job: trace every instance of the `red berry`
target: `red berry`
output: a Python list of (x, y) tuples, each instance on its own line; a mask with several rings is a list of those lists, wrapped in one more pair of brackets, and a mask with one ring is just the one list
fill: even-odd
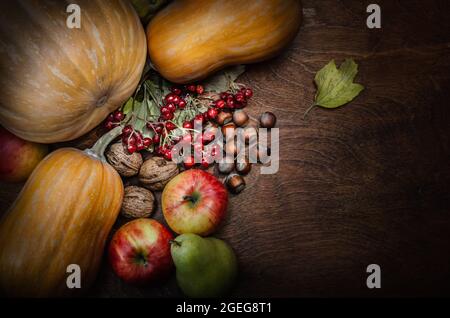
[(217, 117), (218, 113), (218, 110), (214, 108), (209, 108), (207, 112), (207, 115), (209, 119), (213, 120)]
[(168, 105), (166, 106), (170, 113), (171, 111), (172, 113), (176, 111), (176, 107), (174, 103), (168, 103), (170, 104), (166, 104)]
[(146, 149), (144, 148), (148, 148), (144, 146), (143, 141), (140, 142), (136, 145), (137, 149), (137, 151), (140, 151)]
[(225, 101), (221, 99), (222, 100), (219, 100), (215, 101), (215, 106), (220, 109), (223, 109), (225, 107), (226, 103)]
[(136, 145), (141, 144), (142, 142), (142, 136), (137, 134), (136, 134), (134, 138), (136, 138)]
[(186, 85), (186, 89), (191, 92), (196, 92), (196, 85), (192, 84), (188, 84), (190, 85)]
[(159, 144), (160, 142), (160, 136), (159, 134), (155, 134), (153, 138), (153, 143), (155, 144)]
[(253, 96), (253, 92), (252, 89), (248, 88), (246, 89), (245, 89), (244, 93), (246, 98), (251, 98)]
[(152, 143), (152, 139), (150, 138), (144, 138), (143, 141), (143, 145), (146, 147), (144, 148), (148, 148)]
[(175, 96), (178, 96), (172, 93), (171, 93), (167, 95), (166, 94), (165, 101), (167, 103), (172, 103), (173, 101)]
[(197, 94), (201, 95), (202, 94), (204, 93), (204, 87), (201, 85), (197, 85), (196, 90)]
[(125, 118), (124, 113), (120, 111), (116, 111), (115, 113), (114, 111), (114, 120), (118, 122), (120, 122)]
[(136, 145), (132, 144), (129, 144), (127, 147), (128, 152), (131, 154), (135, 153), (137, 150), (137, 149)]
[(188, 121), (187, 121), (183, 123), (183, 128), (188, 129), (193, 129), (193, 125), (192, 122)]
[(178, 102), (178, 106), (180, 109), (184, 109), (185, 108), (187, 103), (186, 102), (184, 99), (180, 99), (179, 104)]
[(241, 103), (247, 100), (246, 99), (246, 98), (244, 94), (239, 92), (240, 93), (237, 93), (234, 97), (236, 101), (236, 102)]
[[(163, 115), (171, 112), (167, 106), (165, 106), (160, 109), (160, 110)], [(170, 103), (169, 105), (171, 105)]]
[(122, 134), (126, 136), (132, 135), (130, 134), (134, 131), (133, 130), (132, 126), (129, 125), (125, 126), (122, 130)]
[(130, 145), (136, 145), (136, 138), (132, 136), (131, 136), (127, 138), (127, 144)]
[(184, 163), (183, 163), (185, 168), (188, 169), (190, 169), (194, 167), (195, 165), (195, 161), (193, 156), (191, 156), (189, 157), (184, 159)]
[(167, 122), (165, 126), (168, 131), (170, 131), (176, 129), (177, 127), (174, 123), (170, 122)]
[(173, 104), (178, 105), (181, 99), (178, 95), (174, 95), (173, 98)]
[(157, 125), (154, 130), (155, 130), (155, 132), (156, 134), (160, 134), (163, 130), (163, 126), (161, 125)]
[(204, 118), (203, 114), (199, 114), (195, 116), (194, 121), (197, 122), (203, 123), (204, 122)]
[(229, 97), (229, 93), (225, 92), (223, 92), (220, 94), (220, 98), (223, 100), (225, 100)]
[(234, 108), (235, 104), (235, 101), (233, 97), (231, 96), (230, 95), (227, 99), (227, 107), (230, 108)]
[(167, 120), (165, 121), (172, 120), (174, 118), (174, 114), (170, 112), (162, 115), (163, 120)]
[(181, 89), (180, 89), (177, 87), (172, 87), (171, 90), (172, 93), (176, 95), (181, 95), (182, 92)]
[(165, 150), (164, 154), (164, 158), (169, 161), (173, 160), (172, 159), (172, 153), (170, 149), (166, 149), (168, 150)]
[(115, 124), (111, 121), (106, 121), (105, 124), (105, 128), (108, 130), (112, 130), (115, 126)]

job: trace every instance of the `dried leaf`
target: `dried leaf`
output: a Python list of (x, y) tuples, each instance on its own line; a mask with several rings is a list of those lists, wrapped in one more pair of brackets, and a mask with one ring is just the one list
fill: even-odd
[(236, 80), (237, 78), (245, 72), (245, 65), (238, 65), (226, 69), (217, 73), (208, 79), (204, 84), (206, 91), (213, 91), (219, 93), (229, 90), (231, 86)]

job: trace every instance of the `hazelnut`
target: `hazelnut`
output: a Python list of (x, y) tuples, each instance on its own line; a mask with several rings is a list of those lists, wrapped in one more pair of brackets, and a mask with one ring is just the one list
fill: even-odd
[(152, 157), (144, 162), (140, 169), (139, 176), (139, 180), (144, 187), (151, 190), (156, 191), (161, 191), (170, 180), (179, 173), (179, 169), (177, 164), (172, 161), (168, 161), (163, 158), (159, 157)]
[(239, 174), (244, 175), (248, 174), (251, 170), (251, 164), (248, 159), (249, 158), (245, 158), (243, 162), (239, 162), (239, 160), (236, 164), (236, 170)]
[(276, 117), (273, 113), (269, 112), (266, 112), (262, 114), (260, 118), (260, 123), (261, 127), (266, 128), (272, 128), (275, 126), (276, 122)]
[(121, 210), (121, 215), (128, 218), (136, 218), (149, 217), (152, 213), (154, 209), (155, 203), (155, 198), (152, 192), (144, 188), (135, 186), (129, 186), (124, 189), (124, 197)]
[(237, 194), (243, 191), (245, 187), (245, 181), (243, 177), (237, 174), (231, 174), (226, 178), (225, 182), (228, 188), (232, 193)]
[(238, 110), (233, 113), (233, 121), (236, 125), (237, 126), (244, 126), (249, 121), (249, 117), (247, 113), (243, 110)]
[(221, 126), (226, 124), (232, 121), (233, 116), (230, 112), (220, 111), (215, 120), (217, 123), (217, 124), (221, 125)]
[(235, 167), (235, 163), (233, 162), (226, 162), (225, 159), (218, 164), (218, 168), (219, 172), (223, 174), (227, 174), (231, 173), (234, 169)]
[(128, 152), (123, 146), (121, 142), (120, 143), (116, 143), (110, 146), (109, 150), (105, 153), (107, 160), (110, 164), (121, 176), (126, 177), (131, 177), (137, 175), (143, 163), (143, 160), (141, 154), (137, 152), (130, 154)]
[(235, 124), (231, 122), (223, 126), (221, 130), (224, 137), (225, 137), (229, 136), (230, 138), (235, 134), (236, 126)]
[(251, 140), (252, 139), (256, 140), (258, 136), (258, 133), (256, 128), (252, 127), (245, 127), (244, 130), (244, 138), (246, 143), (248, 144)]
[(238, 151), (238, 148), (235, 141), (233, 140), (229, 140), (231, 141), (226, 142), (225, 146), (225, 150), (226, 154), (232, 155), (236, 155)]

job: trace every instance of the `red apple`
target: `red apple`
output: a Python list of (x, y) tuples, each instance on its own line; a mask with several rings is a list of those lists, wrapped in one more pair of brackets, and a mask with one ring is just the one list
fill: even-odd
[(187, 233), (192, 233), (204, 236), (208, 235), (214, 232), (225, 217), (228, 200), (228, 193), (223, 184), (215, 177), (209, 173), (199, 169), (193, 169), (182, 172), (172, 179), (166, 186), (162, 194), (162, 208), (166, 221), (173, 231), (180, 234)]
[(167, 277), (173, 267), (173, 263), (170, 251), (170, 242), (173, 238), (172, 234), (160, 223), (152, 219), (142, 219), (137, 219), (125, 224), (115, 233), (109, 246), (109, 261), (115, 273), (125, 282), (140, 285), (155, 281), (159, 281)]
[(16, 136), (0, 126), (0, 180), (8, 182), (22, 182), (26, 180), (40, 161), (45, 157), (48, 151), (48, 146), (27, 141), (26, 141)]

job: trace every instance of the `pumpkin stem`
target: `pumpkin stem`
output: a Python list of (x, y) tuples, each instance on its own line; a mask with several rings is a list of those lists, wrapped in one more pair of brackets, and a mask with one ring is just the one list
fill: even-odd
[(92, 148), (85, 150), (85, 152), (94, 157), (104, 162), (107, 162), (104, 154), (106, 149), (111, 142), (119, 136), (121, 135), (122, 131), (122, 127), (118, 126), (102, 136), (101, 138), (97, 140), (97, 141)]

